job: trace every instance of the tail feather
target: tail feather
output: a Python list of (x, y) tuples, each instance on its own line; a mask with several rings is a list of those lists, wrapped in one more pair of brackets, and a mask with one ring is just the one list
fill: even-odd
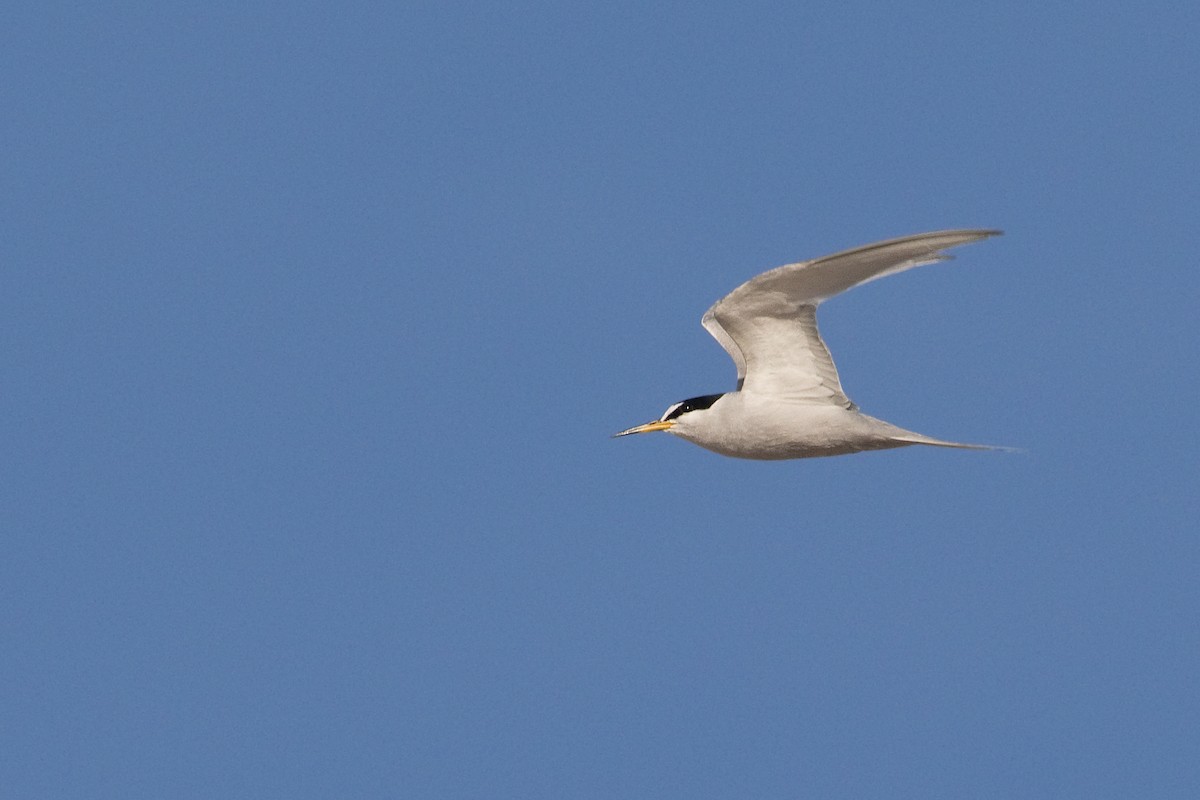
[(945, 441), (915, 433), (907, 433), (891, 437), (894, 441), (904, 444), (917, 444), (947, 448), (1017, 453), (1023, 451), (1019, 448), (991, 445)]

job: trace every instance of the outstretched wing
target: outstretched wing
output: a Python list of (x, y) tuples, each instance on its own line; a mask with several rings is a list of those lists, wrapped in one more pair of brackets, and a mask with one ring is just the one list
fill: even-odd
[(941, 251), (1001, 233), (994, 230), (958, 230), (929, 233), (889, 240), (808, 261), (779, 267), (749, 280), (712, 306), (703, 317), (702, 324), (732, 357), (738, 369), (738, 388), (743, 391), (786, 398), (799, 402), (826, 403), (848, 407), (852, 405), (842, 389), (832, 358), (818, 331), (815, 316), (817, 306), (826, 299), (865, 282), (915, 267), (952, 258)]

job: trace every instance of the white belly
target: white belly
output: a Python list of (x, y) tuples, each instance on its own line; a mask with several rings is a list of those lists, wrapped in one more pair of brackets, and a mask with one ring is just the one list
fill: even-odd
[(837, 406), (787, 402), (771, 398), (762, 398), (739, 392), (724, 396), (711, 410), (718, 413), (706, 414), (688, 424), (677, 425), (671, 432), (702, 447), (727, 456), (752, 459), (773, 460), (829, 456), (905, 446), (910, 443), (891, 438), (906, 431), (856, 411)]

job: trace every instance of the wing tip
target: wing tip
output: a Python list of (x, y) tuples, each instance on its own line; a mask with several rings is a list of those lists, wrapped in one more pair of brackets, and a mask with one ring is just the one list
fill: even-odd
[(950, 229), (917, 236), (927, 236), (931, 238), (947, 236), (956, 237), (962, 239), (958, 243), (947, 246), (952, 247), (993, 237), (1004, 235), (1004, 231), (1000, 229), (989, 228), (987, 229), (981, 228), (979, 229)]

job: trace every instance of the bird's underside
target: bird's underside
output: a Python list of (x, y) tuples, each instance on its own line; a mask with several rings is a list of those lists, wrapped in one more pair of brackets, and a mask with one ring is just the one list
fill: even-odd
[(724, 395), (708, 411), (715, 416), (705, 418), (702, 424), (684, 424), (671, 428), (672, 433), (721, 455), (746, 459), (775, 460), (822, 457), (905, 447), (918, 444), (961, 449), (992, 449), (987, 446), (945, 441), (907, 430), (862, 413), (855, 407), (847, 408), (830, 404), (808, 404), (774, 400), (739, 391)]

